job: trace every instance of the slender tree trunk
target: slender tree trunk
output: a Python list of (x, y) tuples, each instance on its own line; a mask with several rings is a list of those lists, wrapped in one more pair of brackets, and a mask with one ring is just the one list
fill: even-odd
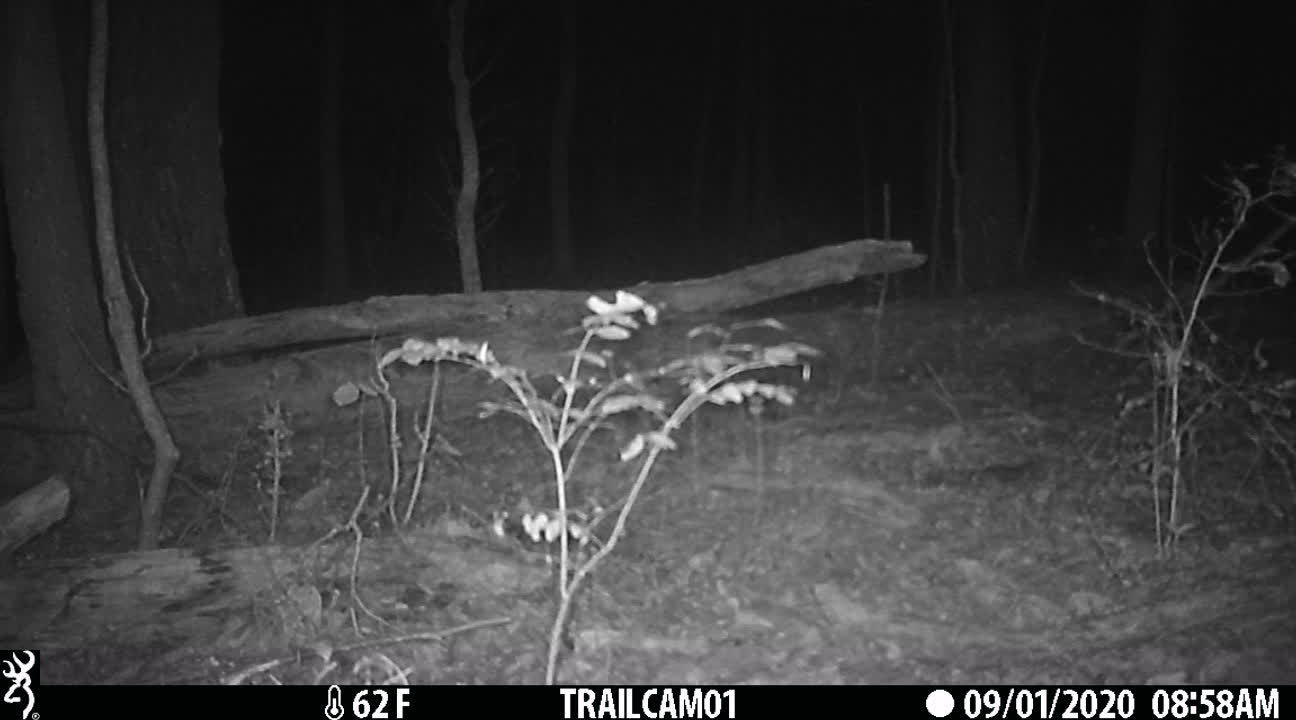
[(1142, 47), (1126, 199), (1124, 237), (1121, 257), (1112, 259), (1118, 262), (1123, 273), (1133, 274), (1143, 267), (1145, 244), (1156, 245), (1166, 192), (1165, 179), (1173, 82), (1173, 53), (1175, 45), (1176, 21), (1174, 0), (1148, 0), (1142, 31)]
[[(2, 155), (5, 191), (19, 287), (19, 306), (32, 360), (35, 408), (45, 423), (57, 426), (83, 428), (88, 434), (126, 448), (137, 431), (128, 403), (99, 370), (114, 370), (90, 243), (90, 228), (78, 183), (56, 46), (49, 0), (13, 0), (4, 4), (3, 19), (7, 57), (2, 137), (6, 151)], [(128, 461), (107, 445), (78, 434), (53, 437), (48, 448), (52, 468), (68, 479), (76, 497), (74, 520), (89, 522), (133, 516), (135, 488)]]
[(954, 276), (953, 289), (956, 295), (961, 295), (967, 290), (966, 271), (966, 235), (963, 222), (963, 175), (960, 159), (960, 145), (959, 140), (961, 121), (955, 53), (955, 39), (954, 17), (951, 0), (943, 0), (942, 5), (942, 24), (945, 42), (946, 112), (946, 128), (948, 132), (946, 147), (946, 159), (950, 178), (951, 196), (950, 200), (951, 214), (950, 222), (953, 253), (952, 259)]
[(709, 23), (708, 35), (709, 44), (701, 73), (703, 80), (701, 107), (692, 151), (691, 184), (689, 196), (691, 225), (693, 230), (700, 235), (704, 232), (706, 205), (706, 174), (712, 118), (714, 112), (716, 85), (718, 81), (716, 77), (718, 65), (714, 56), (715, 50), (718, 45), (718, 30), (714, 17), (708, 13), (705, 21)]
[(144, 371), (133, 309), (122, 273), (117, 243), (105, 126), (105, 103), (109, 42), (107, 0), (92, 0), (92, 33), (88, 79), (87, 124), (97, 242), (103, 286), (103, 294), (112, 338), (126, 385), (154, 448), (154, 464), (144, 500), (137, 540), (138, 550), (151, 550), (158, 547), (165, 503), (172, 473), (179, 459), (179, 453), (151, 390), (149, 381)]
[(153, 336), (238, 317), (244, 312), (238, 275), (229, 242), (226, 214), (219, 111), (221, 8), (217, 0), (136, 0), (109, 6), (114, 40), (109, 65), (108, 125), (111, 132), (110, 154), (116, 218), (127, 285), (142, 316), (143, 343)]
[(591, 217), (597, 215), (599, 232), (605, 234), (613, 233), (620, 225), (627, 199), (626, 195), (629, 184), (623, 179), (622, 149), (625, 142), (622, 117), (625, 112), (625, 97), (630, 90), (626, 88), (622, 77), (612, 67), (604, 67), (602, 74), (602, 86), (607, 89), (603, 97), (605, 104), (601, 109), (602, 120), (600, 134), (603, 138), (593, 166), (596, 177), (589, 191), (595, 208), (589, 213)]
[(930, 29), (927, 38), (930, 44), (928, 54), (930, 58), (927, 81), (930, 94), (927, 98), (928, 112), (923, 113), (925, 145), (924, 162), (924, 185), (926, 189), (926, 213), (927, 261), (925, 270), (928, 296), (934, 296), (938, 289), (944, 260), (946, 199), (945, 195), (946, 173), (946, 158), (945, 151), (947, 114), (946, 109), (947, 93), (945, 81), (945, 47), (943, 25), (943, 4), (939, 3), (933, 7), (934, 12), (928, 19)]
[(730, 181), (729, 214), (731, 226), (731, 262), (736, 264), (745, 261), (749, 253), (748, 243), (751, 229), (753, 160), (752, 155), (753, 134), (752, 117), (755, 107), (755, 71), (753, 59), (755, 9), (750, 5), (734, 11), (741, 14), (734, 24), (736, 28), (733, 45), (735, 92), (733, 137), (733, 163)]
[(854, 132), (860, 168), (860, 207), (859, 214), (862, 220), (862, 231), (865, 237), (874, 237), (874, 193), (873, 160), (874, 126), (863, 96), (858, 93), (854, 99), (853, 108), (855, 113)]
[(1153, 249), (1158, 252), (1160, 258), (1166, 258), (1176, 246), (1176, 224), (1179, 220), (1177, 205), (1179, 192), (1179, 177), (1177, 169), (1182, 149), (1179, 142), (1178, 129), (1179, 114), (1174, 108), (1174, 100), (1168, 118), (1166, 153), (1162, 176), (1164, 187), (1160, 225), (1161, 231), (1159, 235), (1160, 243)]
[(957, 49), (963, 76), (963, 91), (960, 95), (960, 120), (962, 169), (966, 178), (964, 210), (969, 244), (963, 259), (972, 262), (968, 268), (977, 287), (994, 287), (1012, 278), (1012, 256), (1022, 231), (1021, 189), (1018, 162), (1015, 102), (1013, 87), (1013, 45), (999, 7), (993, 4), (962, 2), (957, 4), (954, 16), (959, 19)]
[(455, 227), (459, 254), (460, 274), (463, 292), (469, 294), (482, 292), (482, 285), (477, 246), (475, 214), (480, 185), (480, 156), (471, 108), (471, 82), (465, 67), (465, 31), (467, 8), (467, 0), (453, 0), (450, 6), (450, 35), (448, 47), (449, 72), (453, 89), (455, 119), (461, 162), (461, 181), (455, 209)]
[(344, 27), (343, 6), (341, 2), (323, 2), (323, 46), (320, 55), (320, 144), (319, 148), (322, 260), (321, 288), (325, 301), (336, 301), (344, 298), (349, 288), (351, 276), (346, 227), (345, 198), (341, 158), (340, 105), (342, 74)]
[(929, 218), (927, 255), (928, 295), (934, 297), (939, 287), (940, 275), (944, 263), (945, 169), (945, 151), (948, 114), (945, 98), (943, 72), (937, 70), (934, 85), (937, 91), (929, 140), (928, 166), (927, 175), (929, 191)]
[(557, 274), (564, 281), (570, 280), (575, 273), (571, 221), (570, 184), (570, 151), (576, 81), (575, 72), (574, 44), (577, 38), (573, 30), (575, 9), (571, 2), (562, 2), (560, 10), (563, 29), (558, 92), (555, 100), (551, 126), (550, 151), (550, 193), (552, 246)]
[(772, 147), (776, 109), (772, 91), (773, 60), (770, 40), (768, 6), (757, 3), (753, 18), (754, 26), (752, 35), (755, 75), (753, 82), (753, 113), (755, 117), (752, 142), (753, 156), (753, 177), (751, 199), (751, 215), (757, 231), (753, 236), (758, 245), (752, 251), (754, 256), (763, 258), (771, 247), (777, 247), (779, 240), (779, 214), (776, 209), (776, 176)]
[(1016, 271), (1019, 281), (1025, 278), (1029, 264), (1029, 253), (1036, 240), (1041, 177), (1042, 150), (1039, 111), (1047, 53), (1047, 47), (1051, 0), (1043, 0), (1040, 16), (1039, 45), (1028, 100), (1028, 129), (1029, 133), (1027, 195), (1022, 232), (1016, 254)]
[[(10, 364), (19, 357), (19, 344), (20, 328), (17, 321), (16, 290), (14, 283), (14, 270), (8, 226), (8, 221), (4, 202), (0, 202), (0, 384), (10, 379), (6, 374)], [(0, 177), (0, 199), (3, 199), (3, 181)]]
[(729, 215), (732, 232), (731, 249), (731, 262), (737, 263), (746, 258), (748, 237), (751, 228), (750, 217), (751, 172), (750, 133), (748, 116), (745, 111), (738, 109), (733, 134), (733, 167), (730, 182)]

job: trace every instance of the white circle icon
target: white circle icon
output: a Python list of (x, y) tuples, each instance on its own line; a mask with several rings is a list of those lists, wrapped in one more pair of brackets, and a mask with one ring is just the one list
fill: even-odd
[(949, 715), (953, 709), (954, 705), (954, 700), (951, 694), (947, 691), (942, 689), (933, 691), (927, 696), (926, 703), (926, 709), (931, 716), (939, 718), (943, 718)]

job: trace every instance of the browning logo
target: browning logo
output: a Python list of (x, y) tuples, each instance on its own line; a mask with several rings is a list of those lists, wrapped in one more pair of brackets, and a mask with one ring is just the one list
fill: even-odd
[(39, 655), (27, 649), (26, 651), (0, 651), (0, 657), (9, 656), (7, 660), (0, 661), (0, 675), (11, 683), (3, 697), (3, 702), (7, 705), (13, 704), (18, 706), (20, 720), (40, 720), (40, 714), (34, 711), (36, 697), (33, 688), (33, 682), (39, 687)]

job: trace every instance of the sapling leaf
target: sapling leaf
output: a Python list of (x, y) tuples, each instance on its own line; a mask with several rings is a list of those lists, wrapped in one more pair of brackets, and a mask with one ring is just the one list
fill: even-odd
[(785, 406), (791, 406), (795, 404), (795, 396), (796, 394), (794, 390), (785, 386), (774, 386), (774, 391), (770, 397), (779, 403)]
[(668, 433), (661, 431), (651, 431), (641, 435), (644, 439), (646, 444), (652, 448), (657, 448), (665, 450), (675, 450), (678, 446)]
[(621, 461), (625, 462), (639, 456), (645, 448), (646, 442), (643, 434), (636, 434), (627, 445), (622, 448), (619, 456)]
[(590, 296), (586, 302), (586, 306), (593, 312), (598, 315), (627, 314), (642, 310), (648, 305), (641, 297), (629, 292), (618, 290), (614, 303), (608, 303), (597, 296)]
[(600, 415), (607, 416), (641, 409), (654, 414), (660, 413), (664, 407), (664, 402), (659, 398), (647, 393), (639, 393), (635, 394), (623, 394), (609, 396), (602, 402), (597, 411)]
[(343, 407), (348, 406), (356, 402), (360, 396), (360, 389), (354, 382), (347, 382), (335, 389), (332, 395), (332, 399), (335, 405), (339, 407)]
[(630, 331), (618, 325), (606, 325), (592, 329), (593, 334), (598, 337), (605, 340), (616, 341), (628, 339), (631, 335)]
[(608, 367), (608, 361), (604, 354), (587, 351), (576, 351), (575, 350), (564, 353), (569, 356), (578, 358), (578, 363), (583, 364), (592, 365), (601, 369)]
[(714, 404), (721, 405), (732, 403), (741, 403), (745, 398), (741, 388), (735, 383), (726, 383), (708, 393), (708, 401)]
[(645, 449), (652, 448), (667, 450), (674, 450), (677, 446), (673, 439), (667, 433), (660, 431), (655, 431), (637, 434), (620, 452), (620, 459), (623, 463), (639, 456)]

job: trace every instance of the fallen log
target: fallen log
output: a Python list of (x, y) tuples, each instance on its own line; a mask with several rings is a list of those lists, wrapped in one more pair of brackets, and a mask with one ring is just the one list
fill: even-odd
[[(512, 325), (549, 317), (554, 309), (579, 308), (590, 291), (518, 290), (461, 295), (375, 297), (365, 301), (338, 306), (301, 309), (231, 320), (158, 338), (149, 365), (160, 372), (189, 360), (279, 348), (420, 332), (442, 323), (479, 326)], [(900, 271), (920, 266), (926, 257), (913, 252), (910, 242), (858, 240), (781, 257), (716, 276), (671, 282), (639, 284), (629, 290), (672, 313), (722, 312), (866, 276)], [(609, 296), (612, 291), (593, 291)]]
[[(293, 590), (307, 586), (325, 594), (330, 583), (349, 588), (354, 546), (342, 535), (338, 541), (313, 547), (264, 546), (221, 550), (171, 549), (56, 561), (0, 579), (0, 644), (44, 650), (119, 644), (203, 642), (213, 638), (234, 614), (249, 610), (256, 601), (270, 602), (300, 594)], [(550, 571), (484, 545), (464, 545), (427, 532), (364, 542), (356, 568), (358, 587), (369, 591), (383, 583), (430, 588), (449, 594), (497, 595), (526, 594), (547, 585)]]
[(70, 494), (68, 484), (58, 476), (53, 476), (30, 488), (0, 507), (0, 557), (5, 555), (41, 533), (66, 515)]
[[(224, 358), (241, 353), (279, 353), (243, 361), (210, 363), (194, 362), (155, 385), (155, 394), (183, 451), (203, 472), (218, 473), (235, 443), (268, 405), (276, 404), (292, 415), (293, 428), (301, 431), (355, 418), (350, 412), (334, 407), (333, 392), (345, 384), (371, 382), (378, 356), (407, 337), (453, 337), (489, 343), (498, 358), (537, 377), (566, 371), (574, 338), (566, 332), (579, 324), (589, 292), (561, 291), (506, 291), (470, 295), (384, 297), (332, 308), (311, 308), (225, 322), (158, 339), (159, 368), (195, 357)], [(917, 267), (926, 259), (905, 242), (861, 240), (782, 257), (713, 277), (634, 286), (631, 290), (663, 308), (665, 323), (651, 331), (651, 339), (620, 350), (638, 353), (641, 366), (685, 353), (685, 332), (705, 313), (718, 313), (869, 275)], [(486, 377), (466, 373), (443, 385), (439, 404), (443, 417), (452, 418), (475, 412), (476, 403), (493, 390)], [(422, 402), (426, 390), (427, 374), (394, 378), (390, 390), (403, 407)], [(331, 344), (302, 351), (301, 345)]]

